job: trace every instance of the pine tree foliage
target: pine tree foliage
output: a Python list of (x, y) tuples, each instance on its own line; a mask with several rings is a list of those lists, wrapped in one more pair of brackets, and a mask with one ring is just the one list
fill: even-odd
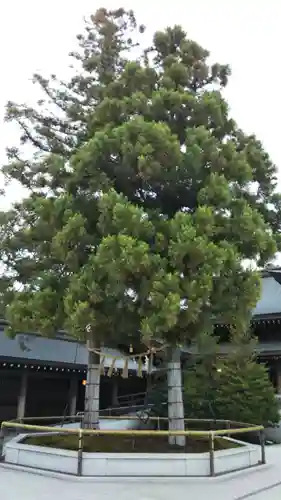
[[(16, 123), (21, 130), (20, 145), (8, 149), (8, 156), (11, 161), (5, 170), (7, 175), (18, 180), (25, 186), (32, 189), (48, 188), (52, 192), (55, 187), (64, 188), (65, 160), (71, 156), (80, 146), (90, 138), (89, 121), (96, 109), (105, 97), (107, 86), (111, 84), (119, 77), (125, 67), (128, 60), (126, 56), (137, 44), (134, 40), (136, 33), (145, 31), (143, 26), (138, 26), (132, 11), (127, 12), (122, 8), (111, 11), (101, 8), (85, 22), (85, 28), (82, 34), (77, 35), (78, 50), (70, 52), (71, 61), (72, 77), (65, 82), (53, 74), (49, 79), (39, 74), (33, 74), (33, 83), (41, 90), (42, 97), (35, 107), (27, 104), (18, 104), (9, 100), (6, 109), (6, 121)], [(22, 153), (22, 147), (26, 144), (33, 146), (40, 160), (36, 161), (24, 157)], [(63, 163), (59, 162), (60, 157), (64, 159)]]
[(49, 81), (36, 74), (34, 78), (44, 91), (47, 98), (35, 108), (8, 103), (7, 119), (18, 123), (22, 130), (21, 143), (32, 143), (37, 151), (31, 159), (22, 158), (20, 147), (9, 150), (10, 163), (3, 170), (8, 178), (19, 180), (31, 193), (4, 215), (1, 227), (1, 257), (7, 271), (13, 278), (17, 292), (5, 311), (12, 331), (31, 329), (50, 336), (62, 327), (73, 335), (84, 340), (86, 326), (90, 324), (97, 341), (110, 344), (149, 341), (156, 338), (177, 346), (196, 338), (202, 332), (212, 332), (214, 318), (244, 329), (259, 295), (259, 275), (242, 264), (246, 258), (262, 266), (274, 255), (279, 244), (280, 220), (280, 199), (276, 192), (276, 169), (262, 145), (255, 137), (245, 135), (232, 118), (222, 92), (231, 73), (227, 65), (209, 64), (209, 52), (190, 39), (179, 25), (155, 33), (150, 47), (137, 56), (135, 52), (135, 37), (145, 29), (138, 25), (132, 11), (99, 9), (86, 25), (84, 34), (78, 36), (79, 51), (71, 55), (79, 66), (71, 81), (62, 82), (53, 77)]

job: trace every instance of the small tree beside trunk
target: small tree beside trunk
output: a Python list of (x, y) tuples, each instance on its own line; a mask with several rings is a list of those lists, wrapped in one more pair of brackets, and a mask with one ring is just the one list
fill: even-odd
[(185, 410), (191, 418), (206, 419), (221, 419), (267, 426), (274, 425), (279, 422), (280, 417), (273, 387), (268, 375), (266, 368), (263, 364), (259, 364), (253, 356), (241, 351), (239, 355), (231, 353), (224, 359), (216, 359), (211, 368), (205, 364), (203, 359), (200, 363), (196, 363), (185, 372), (184, 381), (184, 400)]

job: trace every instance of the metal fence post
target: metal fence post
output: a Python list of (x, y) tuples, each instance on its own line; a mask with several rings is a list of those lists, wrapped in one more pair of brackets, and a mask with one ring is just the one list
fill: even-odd
[(209, 452), (210, 470), (210, 475), (211, 477), (215, 476), (215, 472), (214, 453), (214, 433), (212, 432), (210, 432), (209, 437)]
[(4, 445), (5, 435), (5, 427), (1, 425), (0, 436), (0, 459), (1, 461), (4, 457), (3, 456)]
[(260, 433), (260, 437), (261, 455), (261, 462), (262, 464), (266, 464), (265, 449), (265, 435), (264, 430), (261, 430)]
[(82, 428), (79, 429), (78, 442), (78, 454), (77, 471), (77, 475), (80, 476), (82, 475), (82, 469), (83, 451), (83, 432)]
[[(227, 420), (226, 425), (228, 430), (230, 430), (231, 426), (230, 422), (231, 421)], [(227, 436), (230, 437), (230, 433), (228, 433)]]

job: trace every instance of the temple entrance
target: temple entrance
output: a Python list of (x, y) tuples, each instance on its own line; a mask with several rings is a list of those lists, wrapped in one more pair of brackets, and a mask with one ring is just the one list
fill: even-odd
[(28, 381), (28, 385), (26, 403), (25, 416), (39, 416), (37, 417), (46, 416), (60, 416), (66, 413), (66, 409), (69, 403), (69, 389), (70, 381), (68, 378), (58, 377), (50, 377), (34, 376), (30, 375)]
[(21, 377), (19, 373), (14, 373), (4, 371), (0, 373), (0, 421), (8, 420), (16, 418), (17, 414), (18, 396), (20, 389)]

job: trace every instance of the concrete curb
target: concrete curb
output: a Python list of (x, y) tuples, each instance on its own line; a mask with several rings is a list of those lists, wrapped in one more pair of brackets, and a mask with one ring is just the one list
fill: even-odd
[[(124, 477), (120, 476), (112, 477), (98, 477), (82, 476), (80, 477), (75, 475), (56, 472), (17, 465), (1, 462), (0, 463), (0, 469), (12, 470), (40, 476), (48, 477), (61, 480), (73, 482), (79, 482), (120, 483), (136, 483), (143, 482), (143, 476), (133, 477)], [(185, 483), (196, 484), (200, 483), (202, 484), (217, 483), (215, 484), (225, 483), (229, 480), (232, 480), (238, 477), (248, 476), (258, 471), (264, 472), (272, 468), (272, 464), (266, 464), (261, 467), (260, 465), (243, 470), (231, 472), (220, 476), (212, 477), (160, 477), (145, 477), (145, 481), (151, 483), (155, 482), (158, 483), (160, 479), (162, 483), (166, 481), (170, 483), (174, 481), (177, 483), (181, 482)], [(279, 484), (265, 487), (265, 489), (271, 489)], [(248, 496), (243, 497), (239, 497), (235, 500), (242, 500)], [(248, 495), (256, 494), (254, 492)], [(258, 490), (257, 493), (261, 491), (263, 490)]]

